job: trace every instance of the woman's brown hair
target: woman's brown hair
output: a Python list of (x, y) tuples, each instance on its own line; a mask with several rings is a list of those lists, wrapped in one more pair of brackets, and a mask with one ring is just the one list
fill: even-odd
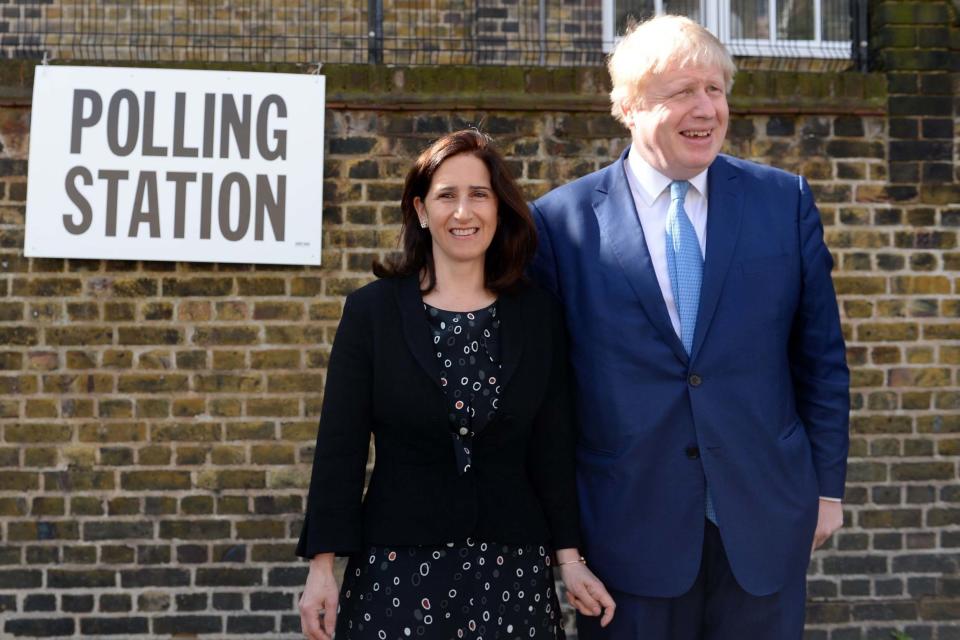
[(382, 263), (374, 261), (373, 270), (378, 277), (404, 276), (422, 272), (426, 273), (424, 293), (432, 291), (437, 283), (432, 251), (432, 239), (428, 229), (421, 228), (414, 205), (414, 198), (425, 199), (436, 171), (445, 160), (460, 154), (470, 154), (482, 160), (490, 173), (491, 187), (498, 201), (498, 223), (493, 239), (485, 254), (485, 287), (496, 294), (513, 290), (523, 282), (525, 269), (536, 251), (536, 228), (523, 195), (508, 171), (504, 160), (488, 136), (474, 129), (467, 129), (448, 134), (437, 140), (421, 153), (407, 175), (401, 201), (402, 226), (400, 240), (401, 254)]

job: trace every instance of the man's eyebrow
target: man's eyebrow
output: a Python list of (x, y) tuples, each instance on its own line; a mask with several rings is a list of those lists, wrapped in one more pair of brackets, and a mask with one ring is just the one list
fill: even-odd
[(681, 77), (683, 78), (669, 79), (667, 80), (667, 84), (673, 86), (683, 86), (700, 83), (701, 79), (700, 78), (690, 77)]
[(671, 81), (668, 80), (664, 85), (664, 93), (668, 94), (691, 87), (703, 85), (707, 87), (714, 86), (724, 87), (724, 81), (716, 79), (705, 78), (703, 79), (687, 79)]

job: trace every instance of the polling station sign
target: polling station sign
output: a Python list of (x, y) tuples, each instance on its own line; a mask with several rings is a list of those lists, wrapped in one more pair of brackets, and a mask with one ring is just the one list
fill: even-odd
[(219, 71), (53, 66), (36, 66), (31, 119), (25, 241), (26, 256), (316, 265), (320, 265), (325, 85), (323, 76)]

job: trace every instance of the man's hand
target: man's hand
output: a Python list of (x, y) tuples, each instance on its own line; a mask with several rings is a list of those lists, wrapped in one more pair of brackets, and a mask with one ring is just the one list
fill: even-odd
[(820, 499), (818, 519), (811, 552), (824, 544), (832, 535), (832, 534), (843, 526), (843, 516), (842, 503), (828, 500)]

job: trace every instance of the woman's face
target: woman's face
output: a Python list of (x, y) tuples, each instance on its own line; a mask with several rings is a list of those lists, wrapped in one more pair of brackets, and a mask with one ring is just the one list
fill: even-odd
[(482, 266), (485, 253), (493, 238), (497, 227), (498, 200), (491, 186), (490, 174), (484, 162), (472, 154), (465, 153), (449, 157), (437, 168), (426, 196), (422, 200), (418, 197), (413, 200), (421, 223), (426, 222), (432, 237), (434, 263), (438, 268), (446, 261), (462, 263), (478, 261)]

